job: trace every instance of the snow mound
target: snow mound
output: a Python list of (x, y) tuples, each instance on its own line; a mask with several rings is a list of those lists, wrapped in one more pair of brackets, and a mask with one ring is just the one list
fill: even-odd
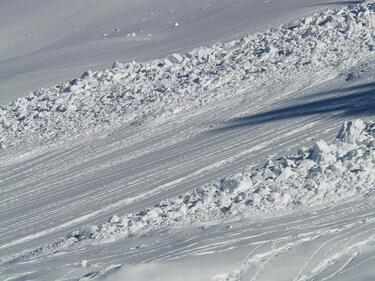
[(319, 73), (334, 75), (364, 57), (373, 54), (375, 31), (375, 11), (374, 0), (335, 10), (328, 10), (303, 19), (227, 43), (218, 43), (209, 47), (199, 48), (185, 54), (173, 54), (166, 58), (141, 63), (133, 62), (125, 64), (115, 63), (112, 69), (94, 72), (88, 71), (79, 78), (59, 84), (52, 88), (36, 90), (19, 99), (0, 107), (0, 152), (10, 148), (30, 147), (34, 144), (49, 144), (133, 123), (198, 106), (229, 97), (243, 89), (254, 90), (284, 83), (289, 80), (299, 78), (309, 81)]
[(228, 219), (265, 212), (315, 206), (330, 202), (338, 202), (342, 200), (350, 200), (366, 196), (375, 190), (375, 123), (356, 120), (344, 123), (335, 141), (328, 143), (320, 140), (313, 147), (301, 149), (294, 155), (267, 162), (262, 167), (254, 167), (248, 170), (195, 189), (177, 197), (164, 200), (153, 207), (139, 212), (121, 216), (114, 215), (104, 224), (86, 227), (73, 232), (64, 237), (42, 247), (22, 254), (22, 258), (43, 252), (47, 252), (78, 243), (99, 243), (112, 241), (121, 238), (142, 234), (150, 230), (163, 229), (178, 225), (194, 224), (216, 219)]

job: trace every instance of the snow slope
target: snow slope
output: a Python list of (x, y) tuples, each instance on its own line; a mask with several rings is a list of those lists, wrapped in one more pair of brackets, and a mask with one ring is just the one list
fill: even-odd
[[(276, 215), (272, 218), (255, 221), (249, 219), (206, 226), (204, 230), (200, 228), (185, 230), (175, 230), (175, 236), (168, 232), (160, 234), (156, 243), (144, 238), (149, 244), (145, 245), (143, 249), (131, 250), (131, 242), (122, 248), (129, 260), (135, 260), (134, 256), (141, 255), (144, 261), (136, 265), (127, 264), (107, 279), (115, 281), (127, 279), (136, 280), (177, 280), (181, 281), (226, 280), (278, 280), (282, 281), (295, 280), (372, 280), (374, 276), (373, 263), (374, 218), (373, 214), (374, 200), (372, 198), (337, 206), (330, 206), (322, 209), (301, 211), (297, 214), (280, 216)], [(97, 268), (94, 260), (91, 265), (91, 272), (95, 272)], [(146, 252), (157, 252), (151, 260)], [(233, 266), (230, 273), (225, 273), (229, 265)], [(117, 258), (121, 254), (113, 249)], [(169, 247), (169, 243), (174, 244), (174, 248)], [(170, 240), (177, 235), (176, 240)]]
[(111, 70), (84, 73), (81, 77), (68, 82), (61, 83), (52, 88), (37, 90), (5, 106), (0, 108), (0, 148), (18, 147), (36, 143), (49, 143), (58, 141), (63, 138), (98, 131), (101, 127), (113, 129), (127, 123), (142, 122), (147, 117), (157, 117), (218, 101), (234, 96), (244, 90), (249, 91), (282, 84), (299, 76), (300, 81), (318, 79), (322, 76), (334, 76), (374, 53), (374, 42), (375, 14), (372, 4), (364, 4), (352, 7), (326, 11), (273, 29), (223, 44), (215, 44), (208, 48), (202, 47), (189, 52), (185, 55), (173, 54), (166, 59), (141, 63), (115, 64)]
[(92, 243), (100, 243), (143, 234), (156, 229), (163, 229), (178, 225), (184, 225), (195, 224), (212, 220), (238, 216), (247, 216), (252, 213), (299, 207), (315, 207), (328, 202), (332, 203), (346, 199), (360, 198), (372, 194), (375, 188), (375, 176), (373, 172), (375, 167), (375, 123), (366, 123), (361, 120), (344, 123), (339, 133), (336, 142), (328, 144), (322, 140), (316, 142), (314, 146), (308, 149), (302, 149), (295, 155), (278, 159), (274, 162), (270, 160), (262, 167), (252, 169), (193, 190), (174, 198), (167, 198), (151, 208), (121, 217), (114, 215), (106, 223), (82, 228), (39, 248), (27, 251), (18, 256), (3, 260), (5, 263), (46, 252), (53, 252), (78, 243), (84, 243), (88, 245)]
[[(88, 73), (73, 81), (59, 84), (58, 88), (39, 90), (2, 108), (2, 151), (0, 169), (0, 275), (4, 280), (82, 280), (110, 278), (140, 280), (186, 280), (235, 279), (242, 275), (247, 280), (302, 280), (327, 279), (337, 280), (372, 279), (373, 234), (373, 121), (347, 123), (334, 144), (330, 142), (343, 122), (355, 118), (372, 119), (375, 113), (374, 88), (375, 63), (372, 57), (373, 23), (373, 0), (361, 5), (328, 11), (226, 44), (216, 44), (211, 48), (199, 48), (186, 55), (143, 63), (118, 64), (111, 70)], [(180, 74), (184, 71), (198, 71), (200, 83)], [(294, 62), (300, 52), (311, 59), (310, 63)], [(246, 58), (252, 58), (248, 67), (258, 70), (245, 77)], [(291, 52), (273, 53), (269, 43), (277, 44), (279, 52), (285, 48)], [(219, 56), (224, 58), (223, 68), (216, 69)], [(167, 84), (154, 80), (166, 74)], [(96, 106), (101, 106), (100, 115), (91, 114)], [(56, 111), (59, 102), (66, 106), (66, 110)], [(129, 114), (120, 115), (122, 104)], [(302, 37), (308, 29), (310, 36)], [(312, 145), (310, 149), (296, 149)], [(79, 143), (74, 139), (80, 133)], [(129, 93), (137, 97), (128, 99)]]
[(58, 82), (72, 78), (89, 69), (96, 70), (109, 67), (115, 60), (143, 60), (163, 56), (176, 51), (186, 50), (228, 37), (237, 36), (246, 32), (253, 32), (297, 16), (332, 5), (343, 5), (347, 2), (333, 3), (328, 0), (301, 1), (297, 0), (275, 0), (271, 1), (253, 0), (208, 0), (175, 1), (169, 0), (141, 0), (137, 1), (97, 0), (66, 1), (52, 0), (1, 0), (0, 5), (0, 105), (9, 102), (36, 88), (50, 86)]

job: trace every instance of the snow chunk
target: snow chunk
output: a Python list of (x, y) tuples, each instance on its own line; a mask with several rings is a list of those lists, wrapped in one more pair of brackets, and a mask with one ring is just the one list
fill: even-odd
[(168, 60), (173, 63), (181, 63), (184, 59), (180, 54), (174, 53), (175, 54), (170, 54), (172, 55), (168, 56)]
[(110, 217), (109, 222), (113, 224), (114, 223), (119, 223), (121, 219), (116, 215), (112, 215), (114, 216)]
[(240, 183), (235, 179), (222, 179), (220, 183), (220, 190), (223, 192), (230, 193), (234, 193), (235, 190), (239, 187)]
[(358, 119), (353, 121), (345, 122), (340, 131), (338, 135), (338, 138), (343, 141), (351, 143), (355, 143), (360, 137), (366, 126), (365, 122), (362, 120)]
[(316, 142), (313, 148), (312, 156), (312, 160), (313, 160), (318, 163), (328, 163), (334, 161), (335, 159), (334, 155), (332, 155), (331, 150), (331, 148), (325, 141), (321, 140), (317, 142)]

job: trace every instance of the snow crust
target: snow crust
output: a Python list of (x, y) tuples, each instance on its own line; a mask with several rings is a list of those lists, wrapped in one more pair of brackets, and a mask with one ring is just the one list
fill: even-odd
[(124, 216), (113, 215), (107, 222), (97, 225), (88, 226), (68, 234), (66, 237), (59, 239), (33, 250), (24, 252), (21, 256), (16, 259), (51, 251), (79, 243), (100, 243), (113, 241), (122, 238), (141, 235), (151, 230), (170, 228), (174, 226), (196, 224), (213, 220), (222, 220), (281, 210), (289, 210), (297, 208), (318, 206), (327, 203), (356, 199), (371, 194), (375, 188), (375, 176), (373, 172), (375, 168), (375, 123), (356, 120), (345, 123), (342, 127), (334, 141), (327, 143), (321, 140), (317, 142), (311, 148), (302, 148), (294, 155), (267, 161), (263, 166), (251, 168), (245, 171), (198, 188), (174, 198), (164, 200), (153, 207), (137, 213), (128, 214)]
[(320, 71), (334, 75), (364, 57), (373, 54), (375, 31), (375, 11), (374, 0), (335, 10), (328, 10), (270, 30), (227, 43), (218, 43), (209, 47), (199, 48), (184, 54), (173, 54), (166, 58), (147, 62), (115, 63), (112, 69), (94, 72), (88, 71), (79, 78), (61, 83), (52, 88), (36, 90), (4, 106), (0, 106), (0, 150), (4, 151), (10, 148), (31, 147), (36, 144), (50, 144), (111, 128), (143, 121), (147, 118), (159, 117), (233, 96), (240, 88), (249, 90), (272, 85), (298, 76), (305, 79), (313, 76)]

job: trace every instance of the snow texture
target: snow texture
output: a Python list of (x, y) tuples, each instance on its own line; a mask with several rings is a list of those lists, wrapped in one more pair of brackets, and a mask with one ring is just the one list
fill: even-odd
[(17, 257), (10, 257), (8, 261), (16, 260), (80, 243), (104, 243), (127, 237), (141, 235), (151, 230), (168, 228), (179, 225), (190, 225), (218, 219), (222, 220), (281, 210), (290, 210), (302, 207), (313, 207), (328, 203), (354, 199), (369, 195), (375, 188), (375, 176), (373, 172), (375, 168), (375, 123), (358, 120), (346, 122), (342, 127), (336, 139), (330, 143), (319, 140), (313, 147), (301, 149), (294, 155), (267, 162), (264, 166), (252, 168), (248, 170), (201, 187), (176, 197), (164, 200), (152, 208), (147, 209), (140, 212), (121, 216), (114, 215), (106, 222), (100, 225), (87, 226), (71, 233), (64, 237), (33, 250), (26, 251)]
[(233, 96), (240, 89), (254, 90), (299, 76), (308, 79), (321, 71), (335, 75), (355, 62), (373, 53), (375, 32), (375, 7), (373, 0), (335, 10), (328, 10), (270, 30), (227, 43), (218, 43), (209, 47), (199, 48), (182, 55), (173, 54), (166, 58), (147, 62), (115, 63), (112, 69), (94, 72), (88, 71), (79, 78), (59, 84), (52, 88), (36, 90), (19, 99), (0, 107), (0, 150), (5, 151), (10, 149), (29, 148), (36, 144), (50, 144), (70, 139), (80, 139), (81, 136), (129, 124), (142, 122), (146, 119), (170, 114)]

